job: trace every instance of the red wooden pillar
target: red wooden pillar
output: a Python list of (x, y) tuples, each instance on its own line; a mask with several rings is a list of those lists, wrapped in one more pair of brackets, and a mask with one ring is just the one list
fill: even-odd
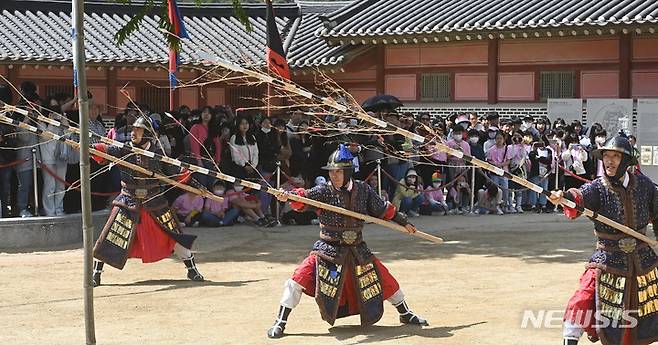
[(377, 54), (376, 77), (376, 84), (377, 94), (385, 94), (385, 45), (381, 44), (377, 46)]
[(498, 80), (498, 38), (488, 40), (488, 104), (497, 104)]
[(106, 71), (107, 84), (108, 86), (107, 90), (108, 116), (116, 116), (118, 109), (122, 109), (122, 107), (126, 105), (118, 104), (117, 89), (117, 73), (116, 68), (107, 68)]
[(624, 34), (620, 34), (619, 50), (619, 94), (620, 98), (631, 98), (631, 74), (632, 52), (632, 38), (630, 34)]

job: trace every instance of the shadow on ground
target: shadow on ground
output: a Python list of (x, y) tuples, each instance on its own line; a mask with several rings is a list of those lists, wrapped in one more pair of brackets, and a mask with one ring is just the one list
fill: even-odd
[[(559, 214), (525, 215), (489, 216), (452, 216), (422, 217), (412, 219), (419, 229), (443, 238), (446, 243), (438, 245), (374, 225), (367, 225), (364, 236), (372, 251), (383, 260), (450, 259), (459, 254), (517, 258), (532, 263), (570, 263), (583, 262), (588, 259), (594, 247), (594, 239), (591, 222), (585, 219), (574, 221), (565, 220)], [(307, 255), (320, 230), (317, 226), (304, 226), (288, 227), (289, 231), (273, 233), (258, 229), (243, 226), (241, 227), (214, 229), (196, 229), (192, 231), (200, 236), (195, 249), (198, 253), (197, 257), (200, 262), (241, 261), (261, 261), (275, 263), (298, 263)], [(230, 241), (230, 245), (225, 245), (224, 241)], [(565, 238), (564, 242), (560, 241), (561, 236)]]

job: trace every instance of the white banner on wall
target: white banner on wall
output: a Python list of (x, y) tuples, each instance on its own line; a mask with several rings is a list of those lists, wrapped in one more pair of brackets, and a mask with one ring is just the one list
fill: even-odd
[(547, 115), (551, 122), (555, 122), (555, 119), (560, 118), (564, 119), (567, 124), (571, 123), (573, 120), (577, 120), (582, 121), (583, 99), (548, 99), (547, 104)]
[(632, 126), (633, 104), (633, 99), (587, 99), (587, 125), (590, 126), (595, 123), (600, 123), (606, 131), (609, 136), (614, 136), (622, 129), (627, 133), (634, 133)]

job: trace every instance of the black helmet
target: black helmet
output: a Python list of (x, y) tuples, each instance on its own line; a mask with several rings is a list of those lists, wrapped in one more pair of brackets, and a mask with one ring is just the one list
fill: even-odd
[(620, 136), (615, 136), (605, 141), (602, 147), (592, 151), (592, 158), (602, 160), (603, 154), (606, 151), (614, 151), (618, 152), (622, 154), (622, 161), (616, 173), (615, 177), (621, 178), (629, 166), (637, 164), (637, 161), (633, 153), (633, 148), (629, 141), (626, 137)]
[(149, 117), (143, 116), (139, 116), (133, 124), (132, 127), (135, 128), (143, 128), (145, 131), (145, 136), (147, 132), (148, 133), (152, 135), (153, 129), (153, 125)]
[(632, 159), (634, 157), (633, 152), (632, 146), (627, 138), (620, 136), (616, 136), (606, 140), (601, 148), (596, 149), (592, 151), (592, 157), (596, 159), (602, 159), (603, 153), (605, 151), (614, 151), (622, 153), (625, 156), (627, 156)]
[(347, 149), (345, 145), (340, 144), (338, 149), (333, 152), (329, 157), (326, 165), (321, 169), (326, 170), (353, 170), (353, 161), (354, 157), (351, 152)]

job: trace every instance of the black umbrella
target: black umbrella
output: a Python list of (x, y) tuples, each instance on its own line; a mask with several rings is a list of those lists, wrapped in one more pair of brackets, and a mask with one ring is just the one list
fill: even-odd
[(362, 108), (367, 111), (372, 111), (376, 112), (384, 110), (393, 110), (404, 105), (399, 99), (394, 96), (390, 95), (378, 95), (369, 98), (362, 103)]

